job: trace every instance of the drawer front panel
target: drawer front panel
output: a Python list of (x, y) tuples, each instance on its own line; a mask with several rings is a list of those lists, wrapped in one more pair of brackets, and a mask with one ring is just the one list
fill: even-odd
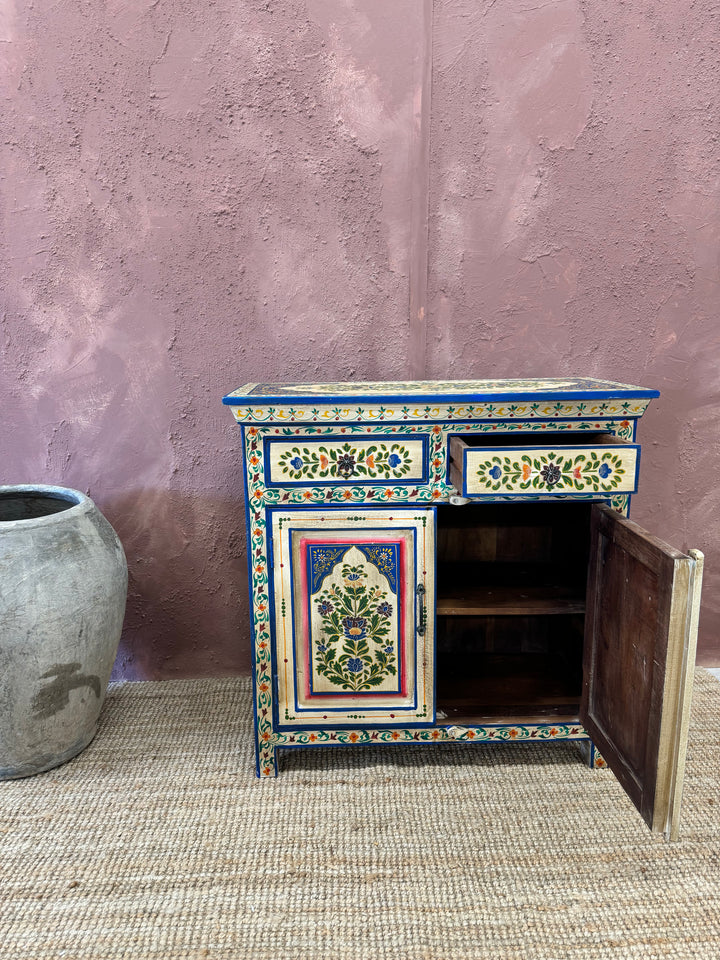
[(499, 447), (465, 448), (463, 452), (462, 491), (465, 497), (508, 495), (574, 495), (632, 493), (636, 491), (639, 462), (639, 446), (629, 444), (614, 444), (603, 446), (578, 444), (577, 446), (562, 445), (555, 447)]
[(281, 486), (304, 484), (324, 485), (376, 483), (385, 481), (395, 484), (404, 482), (417, 484), (427, 482), (429, 469), (429, 437), (420, 435), (400, 435), (391, 437), (363, 438), (296, 438), (292, 440), (267, 439), (267, 463), (268, 485)]

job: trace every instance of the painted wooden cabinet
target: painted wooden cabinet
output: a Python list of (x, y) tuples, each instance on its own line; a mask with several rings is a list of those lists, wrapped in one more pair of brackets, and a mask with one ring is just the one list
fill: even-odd
[(397, 742), (577, 740), (592, 766), (610, 766), (652, 830), (677, 836), (702, 572), (702, 553), (677, 551), (627, 520), (630, 497), (637, 489), (641, 447), (635, 442), (636, 424), (657, 391), (590, 379), (547, 380), (247, 385), (223, 398), (242, 428), (254, 659), (255, 724), (258, 776), (275, 776), (279, 749)]

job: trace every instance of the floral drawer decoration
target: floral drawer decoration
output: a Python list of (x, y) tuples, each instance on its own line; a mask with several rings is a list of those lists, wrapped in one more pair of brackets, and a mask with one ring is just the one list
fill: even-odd
[(425, 482), (427, 478), (427, 458), (428, 437), (408, 437), (386, 442), (382, 441), (354, 439), (350, 442), (341, 440), (293, 442), (270, 440), (269, 469), (271, 483), (346, 482), (358, 483), (385, 480), (413, 482)]
[(530, 449), (510, 451), (502, 450), (467, 450), (466, 455), (466, 492), (467, 496), (499, 493), (573, 494), (634, 492), (636, 488), (637, 462), (637, 448), (630, 446), (608, 449)]

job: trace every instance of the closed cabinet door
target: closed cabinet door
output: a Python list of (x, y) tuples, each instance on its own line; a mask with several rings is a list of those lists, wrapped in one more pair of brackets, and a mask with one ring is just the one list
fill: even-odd
[(277, 713), (274, 721), (279, 728), (428, 724), (434, 722), (434, 695), (435, 513), (429, 508), (327, 509), (275, 509), (271, 511), (274, 624), (274, 653)]
[(684, 553), (659, 540), (604, 505), (593, 508), (585, 635), (584, 685), (580, 716), (584, 726), (651, 829), (675, 840), (678, 832), (696, 644), (703, 560), (700, 551)]

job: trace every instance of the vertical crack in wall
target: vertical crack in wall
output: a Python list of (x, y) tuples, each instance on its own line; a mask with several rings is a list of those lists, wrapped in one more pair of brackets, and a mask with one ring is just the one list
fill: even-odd
[(427, 321), (426, 314), (428, 283), (428, 237), (430, 158), (430, 118), (432, 83), (433, 17), (433, 0), (422, 0), (421, 9), (424, 40), (423, 51), (414, 63), (414, 98), (412, 152), (415, 164), (412, 173), (412, 185), (409, 279), (409, 328), (408, 371), (411, 379), (421, 379), (425, 377), (427, 354)]

